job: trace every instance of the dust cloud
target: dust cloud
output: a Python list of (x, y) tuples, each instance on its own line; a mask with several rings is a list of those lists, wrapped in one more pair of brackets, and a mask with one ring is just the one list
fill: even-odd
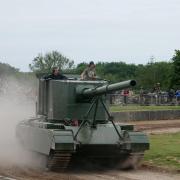
[(21, 81), (16, 80), (18, 79), (12, 78), (7, 78), (5, 79), (2, 84), (2, 80), (1, 79), (0, 96), (0, 166), (8, 166), (15, 165), (22, 166), (26, 165), (29, 166), (34, 165), (35, 162), (32, 155), (29, 151), (24, 150), (18, 142), (16, 138), (15, 131), (17, 123), (25, 119), (29, 119), (27, 118), (32, 117), (35, 115), (35, 105), (36, 87), (31, 85), (33, 84), (25, 82)]

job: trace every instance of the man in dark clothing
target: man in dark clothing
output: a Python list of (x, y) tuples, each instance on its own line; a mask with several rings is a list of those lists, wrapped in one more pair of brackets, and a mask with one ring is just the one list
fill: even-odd
[(54, 67), (52, 70), (52, 74), (49, 75), (44, 77), (44, 79), (49, 80), (47, 79), (61, 80), (67, 80), (68, 78), (60, 73), (59, 68), (58, 67)]
[(174, 89), (171, 88), (168, 93), (169, 98), (169, 102), (172, 103), (173, 101), (174, 96), (175, 98), (175, 93)]

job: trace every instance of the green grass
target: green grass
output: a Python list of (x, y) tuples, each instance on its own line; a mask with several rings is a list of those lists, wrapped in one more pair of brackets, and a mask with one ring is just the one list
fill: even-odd
[(145, 153), (144, 161), (149, 164), (162, 167), (167, 168), (170, 170), (180, 170), (180, 131), (179, 133), (169, 134), (154, 135), (150, 135), (150, 150)]
[(166, 110), (180, 110), (180, 106), (147, 106), (133, 105), (121, 106), (113, 105), (115, 106), (111, 106), (110, 109), (111, 112), (120, 112), (135, 111), (151, 111)]

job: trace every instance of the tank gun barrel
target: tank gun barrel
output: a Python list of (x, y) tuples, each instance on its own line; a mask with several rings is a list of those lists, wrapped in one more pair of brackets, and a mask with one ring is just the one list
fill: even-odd
[(117, 83), (104, 85), (96, 88), (86, 88), (82, 89), (82, 90), (79, 94), (83, 95), (84, 96), (93, 96), (100, 95), (111, 92), (111, 91), (120, 90), (130, 87), (134, 86), (136, 85), (136, 81), (134, 80), (128, 80), (126, 81), (119, 82)]

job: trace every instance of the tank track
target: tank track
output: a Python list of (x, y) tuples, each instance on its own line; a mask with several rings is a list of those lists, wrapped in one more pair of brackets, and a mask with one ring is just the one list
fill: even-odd
[(125, 156), (114, 158), (106, 157), (102, 158), (98, 157), (84, 157), (80, 156), (76, 157), (74, 153), (73, 155), (72, 152), (54, 151), (52, 151), (49, 156), (47, 162), (47, 168), (52, 171), (63, 171), (71, 169), (73, 169), (74, 166), (82, 165), (82, 161), (84, 165), (82, 166), (86, 167), (86, 164), (92, 164), (95, 168), (98, 167), (106, 168), (129, 169), (135, 169), (139, 166), (141, 161), (143, 158), (144, 154), (142, 153), (136, 153), (126, 154)]
[(47, 167), (49, 170), (56, 171), (63, 171), (69, 168), (71, 163), (72, 153), (68, 152), (58, 151), (51, 151), (49, 157), (47, 159)]
[(128, 169), (136, 169), (140, 166), (140, 162), (141, 162), (144, 156), (144, 153), (133, 153), (129, 154), (125, 154), (121, 156), (113, 157), (92, 157), (89, 159), (93, 166), (101, 167), (105, 169), (125, 169), (123, 170)]

